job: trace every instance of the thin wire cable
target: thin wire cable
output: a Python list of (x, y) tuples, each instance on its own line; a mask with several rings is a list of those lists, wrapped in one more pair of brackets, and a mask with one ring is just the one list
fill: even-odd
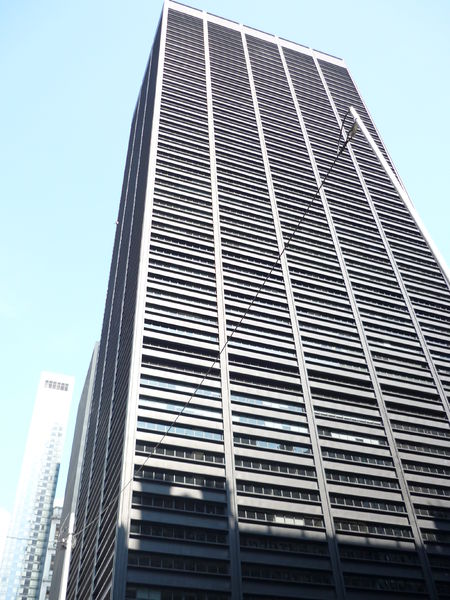
[[(244, 313), (230, 334), (217, 356), (211, 364), (202, 378), (180, 411), (148, 455), (145, 460), (134, 473), (133, 475), (115, 496), (101, 511), (96, 517), (86, 524), (78, 531), (74, 531), (72, 535), (74, 539), (96, 523), (109, 508), (116, 502), (138, 474), (143, 470), (149, 460), (155, 453), (174, 426), (198, 391), (208, 377), (236, 332), (248, 314), (270, 277), (282, 258), (307, 215), (338, 159), (354, 136), (348, 136), (341, 148), (338, 151), (334, 159), (323, 178), (314, 195), (308, 204), (304, 212), (277, 257), (274, 263), (261, 284)], [(343, 128), (343, 123), (342, 122), (338, 143), (339, 145)]]
[(6, 537), (5, 535), (5, 539), (11, 539), (25, 541), (34, 541), (32, 542), (40, 541), (35, 538), (23, 537), (11, 536), (7, 535)]
[[(66, 516), (64, 520), (60, 525), (59, 527), (59, 531), (58, 536), (56, 540), (56, 543), (58, 543), (60, 539), (61, 539), (64, 532), (64, 528), (65, 524), (69, 518), (71, 513), (69, 511)], [(68, 529), (67, 527), (67, 531), (68, 533)]]

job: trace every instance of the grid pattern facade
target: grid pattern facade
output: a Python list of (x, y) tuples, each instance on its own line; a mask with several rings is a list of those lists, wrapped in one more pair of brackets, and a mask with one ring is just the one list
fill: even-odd
[(450, 294), (448, 281), (413, 218), (363, 136), (357, 134), (332, 170), (314, 203), (310, 203), (335, 158), (341, 125), (350, 104), (355, 107), (384, 154), (390, 161), (345, 65), (340, 60), (167, 1), (134, 118), (119, 217), (75, 527), (77, 543), (72, 554), (68, 597), (176, 600), (386, 598), (450, 598), (450, 438), (448, 397), (450, 393)]
[(62, 451), (74, 381), (72, 377), (46, 372), (42, 372), (40, 377), (17, 488), (13, 514), (7, 537), (0, 570), (0, 600), (39, 600), (42, 581), (47, 575), (45, 562), (47, 547), (52, 531), (53, 506), (56, 490)]

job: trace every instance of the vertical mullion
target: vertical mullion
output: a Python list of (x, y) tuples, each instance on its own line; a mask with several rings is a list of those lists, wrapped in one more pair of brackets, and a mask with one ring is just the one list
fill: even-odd
[[(410, 500), (408, 487), (405, 479), (390, 422), (383, 397), (381, 388), (373, 362), (356, 300), (337, 233), (324, 189), (322, 186), (320, 194), (343, 277), (353, 315), (374, 390), (389, 448), (393, 462), (415, 541), (416, 547), (420, 548), (421, 536)], [(317, 164), (306, 127), (284, 55), (281, 52), (298, 117), (305, 140), (313, 169), (316, 177), (317, 185), (322, 183)], [(426, 565), (422, 559), (422, 567), (426, 574)], [(432, 594), (430, 598), (436, 598)]]
[[(369, 190), (350, 143), (348, 149), (354, 167), (357, 174), (385, 249), (413, 325), (440, 396), (446, 414), (450, 419), (450, 408), (446, 400), (445, 393), (422, 331), (394, 256)], [(398, 465), (400, 485), (406, 489), (403, 494), (409, 518), (414, 534), (417, 549), (419, 554), (429, 590), (430, 598), (438, 598), (429, 562), (411, 496), (403, 469), (398, 449), (390, 423), (389, 413), (384, 405), (386, 412), (386, 418), (389, 422), (389, 427), (392, 437), (392, 443), (395, 454), (395, 461)], [(313, 57), (323, 85), (334, 114), (339, 126), (342, 125), (337, 109), (316, 57)], [(371, 367), (374, 371), (376, 377), (376, 369), (372, 361), (370, 347), (368, 353)]]
[(206, 85), (207, 99), (210, 160), (211, 188), (215, 263), (217, 308), (221, 382), (221, 392), (223, 427), (225, 462), (225, 472), (228, 510), (228, 520), (231, 586), (232, 600), (240, 600), (242, 596), (241, 583), (240, 544), (239, 538), (237, 501), (233, 438), (232, 409), (230, 395), (227, 337), (227, 327), (225, 307), (224, 287), (218, 192), (214, 126), (214, 114), (213, 107), (207, 14), (203, 13)]
[(321, 504), (333, 575), (338, 599), (345, 599), (345, 590), (336, 541), (336, 537), (326, 485), (325, 472), (321, 454), (318, 430), (315, 418), (302, 341), (300, 336), (292, 286), (284, 243), (278, 211), (270, 166), (253, 75), (244, 29), (242, 28), (241, 32), (257, 126), (271, 206), (284, 284), (295, 347), (300, 378), (302, 384), (304, 403), (316, 472)]

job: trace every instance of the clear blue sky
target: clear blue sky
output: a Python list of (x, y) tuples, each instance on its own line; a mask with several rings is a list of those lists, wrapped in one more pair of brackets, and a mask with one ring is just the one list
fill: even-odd
[[(163, 2), (159, 0), (81, 0), (66, 2), (59, 0), (0, 0), (0, 176), (2, 217), (0, 221), (0, 273), (2, 289), (0, 297), (0, 362), (2, 374), (0, 389), (0, 509), (11, 510), (40, 370), (51, 370), (75, 375), (76, 383), (71, 425), (94, 343), (99, 338), (131, 117)], [(449, 209), (450, 115), (450, 2), (446, 0), (288, 0), (192, 0), (186, 3), (344, 58), (351, 71), (413, 201), (440, 250), (450, 263)]]

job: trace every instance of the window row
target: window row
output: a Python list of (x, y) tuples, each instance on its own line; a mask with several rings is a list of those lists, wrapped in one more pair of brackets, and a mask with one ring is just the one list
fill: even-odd
[(186, 437), (197, 438), (210, 441), (223, 441), (223, 433), (208, 430), (204, 430), (187, 426), (173, 425), (147, 421), (139, 418), (138, 423), (138, 429), (163, 433), (173, 435), (178, 435)]
[(412, 538), (412, 534), (409, 527), (398, 527), (371, 523), (367, 523), (360, 521), (346, 520), (334, 518), (334, 522), (337, 532), (344, 533), (344, 532), (368, 534), (386, 536), (400, 538)]
[(291, 463), (279, 463), (271, 461), (259, 460), (248, 457), (241, 457), (237, 456), (235, 459), (235, 465), (237, 468), (248, 469), (270, 473), (285, 474), (290, 476), (314, 478), (316, 477), (316, 473), (315, 469), (299, 465), (295, 465)]
[[(130, 531), (131, 535), (140, 535), (153, 538), (172, 539), (191, 543), (216, 544), (223, 545), (227, 544), (228, 537), (226, 532), (210, 529), (148, 522), (144, 521), (131, 520), (130, 527)], [(142, 494), (136, 493), (133, 497), (133, 503), (137, 506), (146, 506), (143, 502)]]
[(335, 505), (356, 508), (368, 509), (377, 511), (406, 513), (405, 508), (403, 504), (401, 503), (388, 502), (375, 500), (368, 498), (362, 498), (351, 496), (345, 496), (333, 494), (330, 494), (330, 502)]
[(343, 472), (326, 470), (326, 476), (328, 481), (333, 482), (347, 483), (360, 485), (374, 487), (378, 487), (394, 489), (399, 489), (399, 485), (396, 479), (388, 479), (377, 477), (372, 477), (365, 475), (350, 474)]
[(199, 449), (194, 450), (186, 448), (175, 446), (164, 445), (136, 440), (136, 452), (146, 453), (154, 455), (163, 456), (170, 458), (174, 458), (191, 461), (221, 464), (225, 463), (223, 454), (216, 453)]
[(256, 564), (242, 563), (242, 576), (246, 578), (276, 580), (285, 582), (313, 584), (320, 585), (333, 585), (331, 573), (319, 571), (311, 570), (306, 571), (298, 568), (263, 564)]
[(237, 481), (236, 488), (238, 492), (242, 492), (246, 494), (250, 494), (272, 496), (279, 498), (283, 498), (295, 499), (310, 502), (319, 502), (319, 496), (318, 492), (284, 487), (277, 487), (266, 484), (259, 484), (250, 482), (246, 483), (241, 481)]
[(210, 575), (229, 575), (229, 565), (227, 561), (216, 560), (178, 555), (173, 555), (130, 551), (128, 554), (128, 566), (133, 567), (146, 568), (204, 573)]
[(251, 520), (269, 522), (279, 525), (287, 525), (299, 527), (320, 528), (324, 527), (323, 519), (321, 517), (311, 516), (307, 516), (295, 513), (257, 509), (253, 508), (240, 506), (238, 509), (238, 515), (240, 519), (247, 520)]

